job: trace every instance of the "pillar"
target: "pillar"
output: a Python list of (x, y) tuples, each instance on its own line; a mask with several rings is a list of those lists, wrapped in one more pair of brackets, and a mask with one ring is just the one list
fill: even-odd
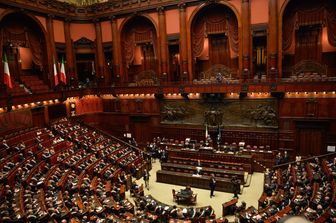
[[(58, 62), (58, 58), (57, 57), (55, 44), (54, 37), (53, 21), (54, 15), (49, 14), (47, 18), (47, 24), (48, 38), (47, 42), (49, 42), (49, 47), (47, 47), (49, 58), (49, 79), (51, 87), (55, 86), (55, 81), (54, 76), (53, 65), (54, 59), (56, 63)], [(58, 70), (58, 66), (56, 66), (57, 68)]]
[(65, 41), (66, 47), (66, 63), (67, 75), (68, 81), (67, 79), (68, 84), (78, 79), (77, 74), (75, 73), (74, 54), (73, 43), (71, 38), (70, 23), (71, 20), (67, 18), (66, 17), (64, 24)]
[(113, 69), (113, 80), (114, 82), (118, 82), (120, 78), (121, 72), (121, 53), (120, 42), (117, 24), (117, 20), (115, 16), (113, 16), (109, 19), (111, 19), (112, 33), (113, 58), (113, 65), (112, 63)]
[(105, 58), (104, 53), (102, 41), (102, 37), (101, 24), (99, 20), (97, 19), (98, 20), (94, 20), (95, 24), (96, 38), (96, 55), (97, 57), (96, 74), (98, 78), (98, 79), (102, 79), (104, 80), (103, 82), (105, 83), (109, 81), (108, 78), (107, 76), (106, 78), (106, 73), (104, 67)]
[(158, 7), (159, 29), (160, 52), (161, 70), (161, 78), (162, 80), (166, 80), (169, 79), (167, 75), (168, 73), (168, 46), (167, 42), (166, 23), (166, 19), (165, 12), (163, 7)]
[(242, 69), (243, 67), (242, 75), (243, 75), (242, 79), (249, 79), (253, 77), (251, 77), (250, 58), (250, 45), (251, 40), (250, 19), (250, 1), (248, 0), (242, 0), (242, 47), (242, 51), (243, 55), (242, 56), (243, 60), (243, 64)]
[(189, 77), (188, 72), (188, 63), (187, 44), (187, 36), (186, 17), (186, 5), (185, 3), (181, 3), (180, 5), (179, 3), (179, 7), (180, 27), (180, 63), (181, 77), (181, 81), (187, 81), (187, 80), (191, 81), (192, 77)]
[(278, 0), (269, 0), (269, 24), (268, 31), (269, 29), (268, 44), (268, 78), (277, 78), (278, 68), (277, 64), (278, 62)]

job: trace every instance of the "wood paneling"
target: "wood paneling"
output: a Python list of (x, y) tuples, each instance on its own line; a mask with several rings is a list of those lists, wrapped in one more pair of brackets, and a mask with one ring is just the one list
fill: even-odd
[(138, 142), (143, 143), (151, 141), (153, 139), (150, 133), (149, 135), (148, 129), (151, 129), (150, 116), (138, 115), (140, 116), (131, 116), (130, 119), (131, 124), (130, 125), (130, 129), (133, 134), (133, 135), (137, 140)]
[[(320, 153), (320, 147), (322, 148), (321, 152), (325, 152), (325, 145), (336, 145), (336, 104), (334, 98), (318, 98), (312, 99), (307, 97), (305, 98), (287, 98), (279, 99), (278, 107), (279, 125), (279, 129), (233, 128), (225, 127), (221, 129), (222, 141), (230, 143), (244, 141), (251, 146), (258, 145), (269, 145), (271, 149), (283, 149), (290, 150), (292, 156), (301, 153), (306, 154), (311, 154)], [(162, 124), (160, 116), (160, 100), (154, 99), (120, 99), (103, 99), (104, 113), (87, 114), (79, 117), (82, 121), (90, 123), (108, 132), (117, 136), (121, 136), (126, 131), (132, 132), (139, 144), (143, 144), (157, 136), (163, 136), (170, 139), (184, 140), (188, 137), (199, 141), (204, 140), (205, 134), (204, 126), (200, 125), (192, 125)], [(297, 122), (308, 122), (312, 123), (308, 130), (303, 130), (297, 126)], [(320, 123), (324, 123), (323, 134), (315, 130)], [(217, 134), (216, 129), (209, 129), (210, 134), (215, 139)], [(136, 117), (144, 116), (146, 120), (141, 122)], [(308, 144), (303, 143), (303, 140), (307, 140)], [(310, 148), (305, 150), (303, 148), (308, 146)]]
[(303, 156), (307, 156), (318, 155), (326, 152), (326, 143), (325, 138), (326, 134), (325, 133), (329, 126), (328, 125), (329, 123), (325, 121), (308, 120), (306, 121), (297, 121), (296, 123), (297, 152)]
[(309, 98), (286, 98), (281, 100), (280, 99), (279, 108), (279, 117), (301, 117), (310, 116), (306, 114), (313, 112), (315, 117), (321, 118), (336, 117), (336, 106), (335, 99), (333, 98), (313, 98), (315, 99)]
[[(277, 142), (278, 144), (278, 135), (277, 131), (272, 131), (238, 130), (221, 130), (222, 136), (222, 142), (230, 143), (244, 141), (247, 145), (251, 145), (251, 146), (255, 145), (259, 146), (260, 145), (269, 145), (273, 150), (278, 148)], [(160, 128), (162, 136), (169, 138), (181, 140), (185, 140), (185, 138), (190, 138), (195, 139), (200, 141), (205, 139), (205, 129), (200, 126), (195, 127), (179, 126), (175, 126), (161, 125), (161, 128)], [(210, 135), (216, 135), (216, 130), (210, 130)], [(215, 141), (215, 137), (213, 140)]]
[(326, 64), (328, 67), (328, 71), (327, 69), (328, 75), (329, 76), (335, 76), (336, 72), (336, 65), (334, 61), (336, 61), (336, 52), (330, 52), (326, 53), (323, 53), (322, 56), (322, 64)]
[(43, 106), (38, 106), (40, 107), (37, 107), (31, 110), (32, 116), (33, 125), (36, 126), (40, 127), (44, 127), (46, 125), (45, 120), (45, 115), (44, 111), (45, 111)]
[(60, 104), (50, 105), (48, 107), (48, 116), (49, 120), (51, 120), (66, 117), (67, 115), (66, 108), (66, 104), (64, 103), (58, 103)]

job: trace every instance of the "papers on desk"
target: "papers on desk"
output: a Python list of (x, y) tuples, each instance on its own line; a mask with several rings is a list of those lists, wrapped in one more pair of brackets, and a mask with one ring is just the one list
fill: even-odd
[(203, 175), (196, 174), (192, 174), (193, 177), (201, 177)]

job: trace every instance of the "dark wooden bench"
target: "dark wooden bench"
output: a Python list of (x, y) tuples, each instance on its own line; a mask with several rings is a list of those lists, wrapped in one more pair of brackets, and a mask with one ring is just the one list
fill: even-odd
[[(174, 171), (160, 170), (156, 173), (157, 177), (157, 181), (159, 182), (177, 185), (181, 185), (183, 186), (190, 185), (188, 186), (204, 189), (209, 189), (209, 186), (210, 176), (193, 176), (192, 174), (188, 173), (179, 173)], [(230, 179), (226, 178), (222, 178), (216, 177), (216, 191), (220, 191), (232, 193), (234, 192), (234, 187)]]
[(249, 173), (253, 173), (252, 166), (252, 164), (253, 160), (251, 155), (239, 155), (223, 153), (209, 152), (202, 152), (197, 150), (177, 149), (168, 149), (168, 157), (174, 157), (188, 159), (200, 160), (203, 164), (203, 162), (208, 163), (213, 163), (213, 165), (217, 164), (221, 162), (223, 163), (242, 164), (245, 171)]
[[(242, 184), (245, 183), (244, 176), (245, 178), (245, 173), (244, 171), (232, 170), (225, 170), (216, 168), (202, 167), (202, 175), (209, 176), (213, 173), (216, 177), (227, 178), (231, 179), (234, 175), (235, 176), (240, 180)], [(170, 163), (161, 163), (161, 169), (164, 170), (180, 172), (185, 173), (196, 174), (196, 166), (194, 165), (189, 165)]]
[[(204, 167), (214, 168), (226, 170), (240, 171), (244, 171), (248, 172), (249, 169), (250, 171), (250, 165), (246, 165), (241, 163), (236, 163), (226, 162), (207, 160), (203, 160), (199, 162), (201, 162), (201, 166)], [(196, 166), (198, 165), (198, 160), (196, 159), (189, 158), (169, 157), (169, 158), (168, 162), (176, 164), (180, 164)]]

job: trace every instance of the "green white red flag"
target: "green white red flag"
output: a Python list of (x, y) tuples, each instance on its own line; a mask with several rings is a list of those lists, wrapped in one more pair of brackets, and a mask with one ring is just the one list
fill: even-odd
[(9, 70), (8, 62), (6, 54), (5, 53), (3, 58), (4, 68), (4, 84), (8, 86), (9, 88), (13, 88), (12, 84), (11, 77)]
[(62, 57), (61, 65), (60, 74), (60, 79), (65, 85), (66, 83), (66, 78), (65, 67), (64, 58)]
[(54, 76), (55, 86), (57, 86), (59, 84), (58, 75), (56, 64), (54, 56), (53, 58), (53, 68)]

